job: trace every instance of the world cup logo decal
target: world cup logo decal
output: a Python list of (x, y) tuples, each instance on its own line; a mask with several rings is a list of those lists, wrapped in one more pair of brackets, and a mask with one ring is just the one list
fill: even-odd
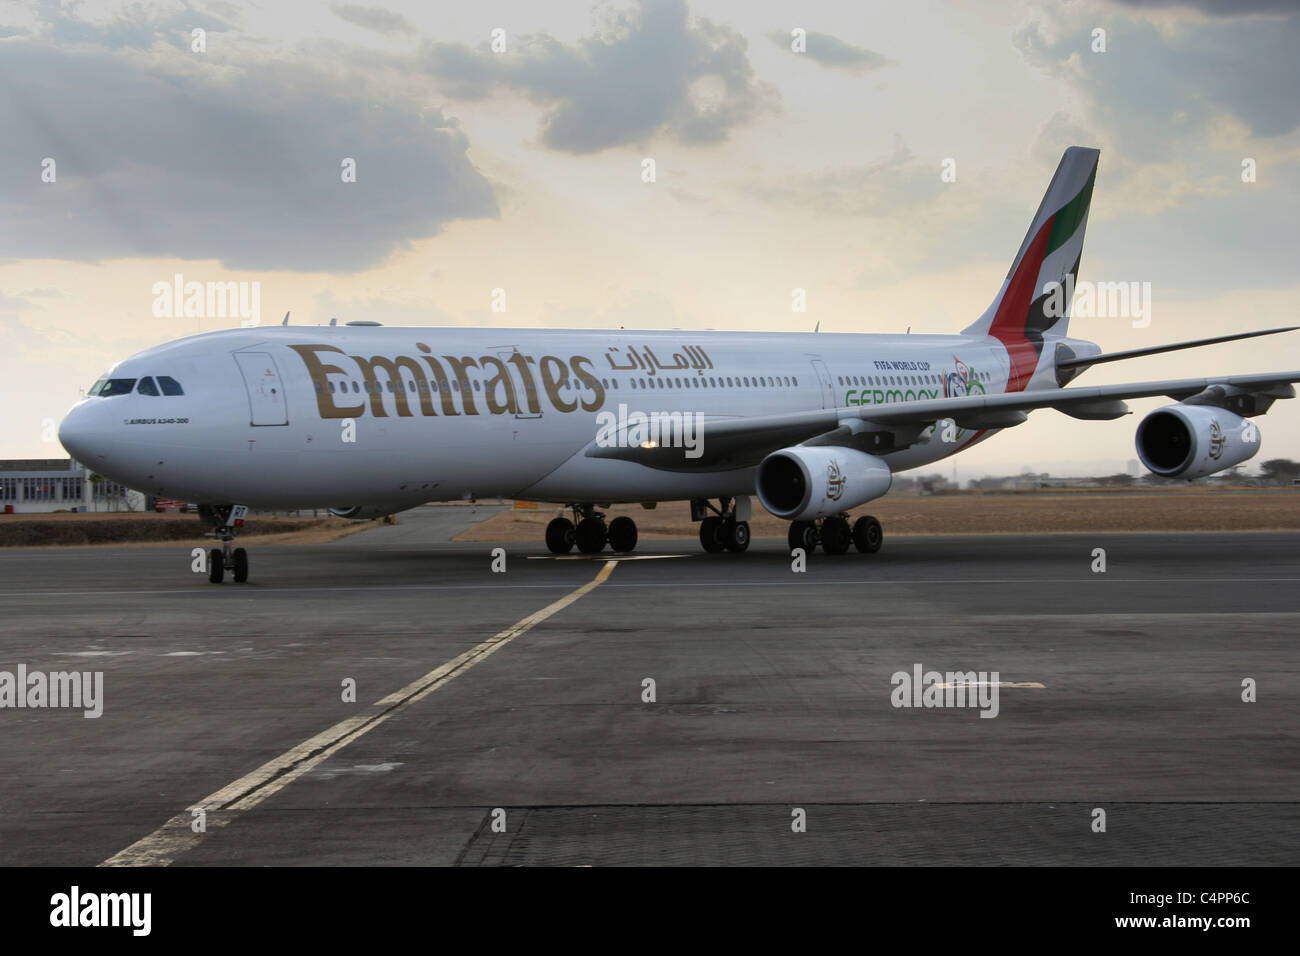
[(969, 394), (970, 388), (970, 369), (968, 365), (954, 356), (954, 370), (946, 374), (944, 378), (945, 394), (948, 398), (963, 397)]
[(836, 460), (831, 460), (828, 465), (826, 497), (832, 501), (838, 501), (843, 493), (846, 480)]

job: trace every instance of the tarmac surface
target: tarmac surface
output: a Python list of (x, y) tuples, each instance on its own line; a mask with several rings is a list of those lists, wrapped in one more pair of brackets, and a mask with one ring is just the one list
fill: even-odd
[[(644, 540), (631, 560), (552, 558), (541, 545), (506, 545), (506, 571), (492, 571), (491, 545), (450, 543), (450, 537), (498, 509), (418, 508), (388, 525), (315, 547), (250, 545), (251, 581), (213, 585), (192, 570), (189, 546), (0, 550), (0, 671), (103, 671), (103, 716), (86, 720), (79, 709), (0, 708), (0, 864), (348, 865), (887, 864), (1300, 864), (1300, 535), (1284, 533), (890, 537), (878, 555), (811, 556), (798, 574), (783, 540), (756, 540), (745, 554), (705, 555), (694, 540)], [(894, 676), (921, 671), (978, 672), (986, 696), (997, 683), (997, 716), (984, 720), (978, 707), (894, 707)], [(1255, 702), (1242, 701), (1244, 680), (1255, 682)]]

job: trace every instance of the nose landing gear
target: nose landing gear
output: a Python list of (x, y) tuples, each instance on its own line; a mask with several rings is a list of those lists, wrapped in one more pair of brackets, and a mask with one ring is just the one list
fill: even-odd
[(249, 563), (246, 549), (232, 547), (233, 539), (243, 524), (248, 510), (245, 505), (215, 505), (199, 504), (199, 518), (214, 528), (207, 536), (221, 539), (222, 547), (210, 549), (208, 556), (209, 582), (216, 584), (221, 583), (226, 571), (230, 571), (235, 583), (246, 583), (249, 572)]
[(750, 530), (748, 522), (750, 511), (749, 498), (721, 498), (717, 509), (706, 499), (691, 500), (691, 519), (700, 522), (699, 534), (701, 545), (706, 552), (717, 553), (724, 551), (739, 553), (747, 549), (750, 542)]

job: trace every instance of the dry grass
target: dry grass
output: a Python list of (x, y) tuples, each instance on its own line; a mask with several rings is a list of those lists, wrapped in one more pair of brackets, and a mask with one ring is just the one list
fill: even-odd
[[(1290, 489), (1103, 491), (1075, 489), (1012, 493), (963, 493), (919, 497), (889, 496), (852, 511), (853, 516), (873, 513), (884, 524), (887, 534), (954, 534), (1098, 532), (1168, 532), (1300, 530), (1300, 491)], [(459, 542), (542, 540), (547, 522), (559, 512), (553, 506), (542, 506), (536, 511), (505, 511), (455, 537)], [(610, 518), (626, 513), (635, 519), (642, 537), (694, 537), (699, 527), (689, 520), (689, 507), (682, 503), (661, 503), (656, 510), (620, 505), (607, 510)], [(754, 537), (784, 538), (789, 524), (773, 517), (755, 503), (751, 531)]]
[[(148, 546), (180, 542), (198, 544), (212, 541), (202, 533), (209, 529), (194, 514), (84, 513), (55, 513), (51, 514), (0, 516), (0, 547), (98, 546), (107, 544)], [(332, 518), (266, 517), (254, 516), (240, 531), (239, 538), (254, 537), (262, 544), (315, 544), (327, 542), (374, 526), (370, 521), (355, 522)]]

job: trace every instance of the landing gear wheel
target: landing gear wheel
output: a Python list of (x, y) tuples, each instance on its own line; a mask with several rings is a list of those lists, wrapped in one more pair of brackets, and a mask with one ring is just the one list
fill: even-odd
[(602, 519), (593, 516), (582, 519), (577, 526), (575, 534), (575, 540), (579, 551), (584, 554), (596, 554), (603, 550), (608, 537), (606, 527)]
[(575, 543), (575, 525), (566, 517), (557, 517), (548, 524), (545, 535), (546, 546), (550, 552), (557, 554), (565, 554), (571, 551)]
[(820, 532), (823, 548), (827, 554), (838, 555), (846, 553), (852, 543), (852, 536), (849, 524), (844, 518), (837, 516), (824, 518)]
[(236, 583), (243, 583), (247, 581), (249, 570), (249, 563), (246, 549), (242, 548), (236, 548), (233, 552), (233, 578)]
[(817, 530), (814, 524), (809, 521), (793, 521), (790, 526), (788, 534), (788, 543), (791, 550), (802, 548), (807, 555), (815, 551), (819, 540)]
[(216, 584), (221, 584), (224, 576), (224, 558), (222, 550), (218, 549), (211, 549), (208, 554), (209, 574), (209, 582)]
[(608, 535), (609, 544), (613, 551), (621, 553), (631, 552), (636, 546), (638, 535), (634, 520), (626, 516), (621, 516), (616, 518), (609, 524)]
[(723, 526), (723, 520), (715, 515), (709, 515), (702, 520), (699, 533), (701, 544), (706, 552), (715, 553), (723, 551), (726, 546), (721, 534)]
[(745, 551), (750, 543), (750, 530), (747, 522), (728, 519), (723, 523), (722, 536), (726, 549), (732, 552), (739, 553)]
[(863, 516), (856, 521), (853, 527), (853, 542), (859, 552), (866, 553), (875, 553), (879, 551), (883, 542), (883, 531), (879, 521), (874, 516)]

